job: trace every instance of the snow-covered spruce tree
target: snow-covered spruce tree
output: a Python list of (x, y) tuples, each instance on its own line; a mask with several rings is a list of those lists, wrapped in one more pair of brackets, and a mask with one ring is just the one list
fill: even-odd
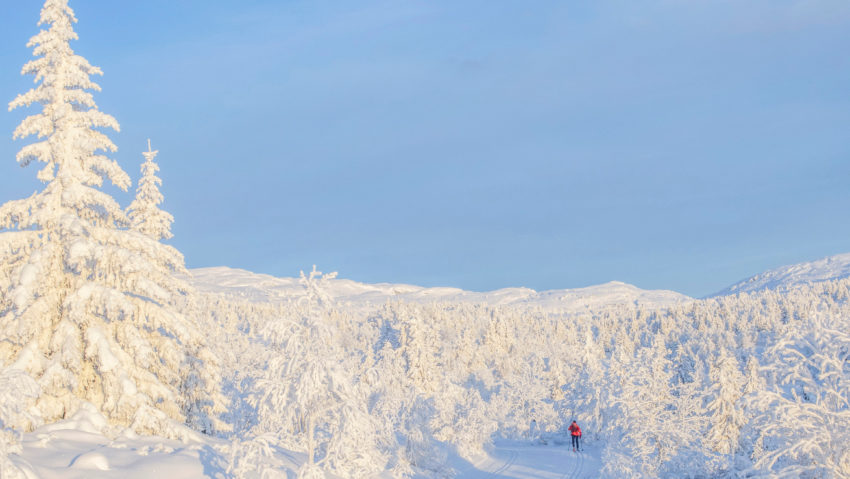
[(498, 429), (500, 434), (506, 437), (514, 439), (538, 439), (539, 437), (532, 438), (530, 427), (533, 420), (537, 428), (551, 429), (557, 421), (557, 414), (549, 397), (549, 388), (543, 377), (545, 367), (542, 359), (535, 354), (531, 354), (519, 360), (520, 366), (517, 372), (505, 379), (498, 393), (493, 395), (491, 401), (494, 406), (494, 415), (498, 422)]
[(347, 364), (339, 345), (342, 341), (331, 317), (331, 300), (324, 291), (324, 281), (335, 278), (335, 273), (323, 276), (314, 269), (309, 276), (302, 274), (300, 278), (306, 294), (292, 309), (299, 315), (290, 322), (284, 318), (269, 323), (261, 333), (268, 344), (267, 368), (256, 382), (257, 392), (253, 400), (258, 416), (258, 424), (252, 429), (258, 437), (270, 438), (272, 444), (285, 448), (305, 451), (308, 457), (298, 473), (299, 479), (311, 479), (324, 476), (324, 470), (345, 478), (367, 477), (384, 469), (388, 460), (379, 448), (378, 423), (368, 413), (367, 398), (358, 379), (351, 374), (355, 365)]
[[(195, 293), (187, 283), (174, 276), (173, 272), (187, 274), (181, 254), (173, 247), (159, 242), (174, 237), (170, 229), (174, 220), (173, 216), (159, 207), (165, 198), (159, 190), (162, 180), (155, 175), (160, 169), (154, 160), (159, 151), (153, 151), (148, 139), (148, 150), (142, 153), (145, 159), (141, 166), (142, 177), (139, 182), (136, 197), (127, 210), (131, 229), (156, 242), (153, 248), (142, 251), (148, 261), (157, 270), (162, 281), (168, 282), (168, 289), (173, 292), (169, 306), (173, 310), (187, 310), (182, 313), (193, 317), (196, 313), (191, 310)], [(229, 428), (217, 419), (225, 410), (226, 400), (218, 387), (222, 382), (219, 362), (211, 350), (200, 343), (186, 345), (189, 353), (187, 363), (184, 367), (184, 379), (179, 391), (183, 400), (187, 424), (198, 430), (208, 432)], [(172, 258), (179, 258), (178, 267), (172, 262)]]
[(630, 471), (631, 477), (659, 477), (663, 467), (686, 450), (694, 449), (702, 426), (698, 420), (699, 412), (685, 406), (690, 402), (680, 394), (686, 393), (686, 388), (673, 388), (671, 365), (662, 342), (656, 340), (652, 346), (637, 349), (635, 357), (622, 364), (613, 361), (609, 376), (621, 378), (619, 386), (612, 384), (618, 391), (614, 394), (616, 410), (612, 413), (608, 436), (616, 439), (609, 442), (603, 454), (603, 477), (628, 477), (623, 471)]
[[(407, 372), (407, 362), (397, 338), (399, 333), (385, 323), (377, 344), (383, 345), (376, 355), (375, 368), (371, 372), (375, 373), (375, 380), (370, 381), (373, 392), (371, 402), (370, 414), (376, 418), (381, 428), (380, 436), (385, 439), (385, 448), (389, 457), (388, 465), (393, 477), (409, 477), (416, 472), (425, 477), (444, 477), (447, 469), (446, 463), (447, 455), (446, 448), (434, 438), (431, 426), (432, 418), (437, 415), (434, 399), (419, 394)], [(397, 317), (396, 306), (388, 303), (378, 312), (383, 316), (393, 318)]]
[(747, 361), (745, 369), (746, 373), (744, 381), (745, 381), (744, 394), (751, 394), (762, 391), (765, 386), (764, 378), (761, 378), (759, 361), (756, 357), (750, 356)]
[[(606, 422), (607, 410), (612, 401), (608, 396), (611, 388), (604, 387), (604, 376), (606, 363), (603, 349), (596, 341), (591, 330), (587, 329), (584, 335), (584, 347), (577, 379), (574, 383), (575, 391), (571, 399), (576, 400), (574, 415), (581, 418), (584, 431), (583, 435), (586, 441), (599, 434)], [(562, 421), (568, 424), (572, 418), (564, 417)]]
[(114, 118), (98, 110), (91, 91), (100, 87), (89, 78), (102, 72), (74, 53), (68, 42), (78, 38), (72, 27), (76, 19), (66, 0), (46, 0), (39, 24), (48, 26), (30, 40), (36, 58), (24, 66), (23, 73), (35, 75), (36, 86), (10, 103), (10, 109), (40, 104), (41, 111), (25, 118), (14, 132), (15, 138), (37, 137), (37, 141), (22, 148), (16, 157), (23, 167), (36, 160), (46, 164), (37, 176), (46, 186), (27, 199), (11, 201), (0, 207), (0, 224), (7, 246), (3, 264), (12, 266), (8, 286), (0, 315), (0, 365), (26, 371), (41, 388), (35, 408), (40, 417), (15, 427), (24, 428), (70, 416), (85, 402), (91, 403), (115, 425), (130, 426), (138, 432), (177, 435), (179, 429), (169, 427), (186, 420), (188, 405), (182, 393), (188, 388), (200, 391), (206, 411), (214, 414), (216, 385), (193, 380), (198, 368), (185, 367), (198, 359), (202, 338), (194, 324), (169, 307), (183, 291), (171, 273), (184, 270), (182, 254), (146, 235), (126, 229), (129, 220), (116, 201), (100, 189), (105, 179), (125, 191), (130, 185), (129, 176), (106, 154), (117, 149), (102, 130), (120, 128)]
[(760, 412), (753, 422), (761, 434), (759, 448), (764, 447), (763, 453), (757, 454), (756, 468), (766, 475), (773, 477), (823, 477), (850, 478), (850, 361), (850, 322), (844, 317), (839, 318), (831, 317), (831, 313), (819, 313), (820, 317), (813, 317), (789, 329), (767, 353), (769, 377), (769, 389), (752, 398), (754, 408)]
[(157, 240), (171, 239), (173, 236), (170, 230), (174, 217), (158, 207), (165, 199), (159, 189), (163, 181), (155, 175), (159, 171), (159, 167), (154, 160), (159, 151), (152, 151), (150, 140), (148, 140), (148, 151), (143, 153), (145, 160), (141, 166), (141, 177), (135, 198), (128, 208), (128, 216), (130, 220), (132, 229), (142, 233)]
[(721, 454), (733, 454), (738, 447), (738, 441), (742, 427), (746, 422), (741, 405), (737, 403), (742, 395), (742, 390), (745, 381), (738, 367), (736, 360), (723, 350), (718, 359), (711, 367), (710, 378), (714, 386), (714, 393), (713, 398), (708, 405), (708, 409), (711, 416), (709, 429), (706, 440), (710, 449)]

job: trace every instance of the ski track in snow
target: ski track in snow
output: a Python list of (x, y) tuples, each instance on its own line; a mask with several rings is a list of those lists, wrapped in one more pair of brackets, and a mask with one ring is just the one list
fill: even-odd
[[(567, 453), (563, 454), (566, 460), (565, 463), (569, 463), (571, 462), (575, 465), (570, 469), (566, 467), (564, 469), (568, 469), (561, 477), (561, 479), (573, 479), (579, 477), (580, 465), (580, 459), (579, 457), (580, 453), (574, 453), (571, 457), (568, 451)], [(570, 461), (569, 458), (572, 457), (579, 460)]]
[(578, 452), (574, 455), (577, 460), (573, 461), (575, 465), (573, 469), (569, 475), (565, 474), (563, 479), (578, 479), (581, 477), (581, 473), (583, 469), (584, 461), (584, 452)]
[(516, 461), (519, 456), (519, 452), (513, 449), (508, 451), (510, 455), (509, 459), (500, 467), (490, 473), (490, 477), (497, 477), (501, 474), (507, 470), (516, 463)]
[(573, 453), (570, 448), (559, 446), (527, 446), (516, 444), (504, 444), (493, 449), (486, 457), (470, 467), (461, 469), (457, 475), (457, 479), (580, 479), (592, 477), (597, 477), (600, 467), (599, 460), (595, 456), (597, 451)]
[[(52, 430), (41, 429), (24, 435), (22, 460), (33, 467), (33, 476), (42, 479), (148, 479), (155, 477), (174, 479), (195, 479), (218, 477), (224, 473), (209, 454), (222, 442), (218, 440), (188, 444), (156, 437), (129, 436), (109, 439), (99, 434), (73, 429)], [(563, 445), (532, 445), (508, 441), (497, 446), (471, 463), (459, 458), (457, 479), (580, 479), (597, 477), (600, 468), (599, 449), (591, 448), (589, 452), (575, 453)], [(297, 461), (287, 454), (286, 467), (297, 469)], [(385, 473), (374, 477), (389, 478)]]
[(573, 453), (571, 450), (565, 448), (561, 450), (560, 455), (563, 460), (563, 474), (559, 477), (562, 479), (577, 479), (583, 477), (582, 473), (584, 469), (584, 453), (580, 452)]

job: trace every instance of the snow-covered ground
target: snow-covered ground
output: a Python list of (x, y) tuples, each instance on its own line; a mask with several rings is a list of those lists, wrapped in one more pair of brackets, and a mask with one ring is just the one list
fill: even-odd
[[(540, 292), (527, 288), (508, 288), (487, 292), (471, 292), (455, 288), (441, 287), (428, 288), (404, 284), (391, 284), (387, 283), (369, 284), (346, 279), (332, 279), (326, 291), (338, 304), (356, 308), (380, 305), (389, 300), (417, 303), (471, 303), (491, 305), (516, 305), (540, 307), (547, 310), (570, 311), (594, 310), (614, 305), (639, 303), (648, 306), (661, 307), (692, 300), (692, 298), (676, 292), (663, 290), (643, 290), (632, 285), (614, 281), (600, 285), (575, 289), (553, 290)], [(280, 278), (227, 267), (199, 268), (191, 271), (195, 288), (204, 292), (228, 294), (259, 302), (282, 301), (302, 295), (303, 288), (297, 278)]]
[(456, 466), (457, 478), (462, 479), (510, 478), (519, 479), (574, 479), (598, 477), (601, 466), (599, 458), (601, 453), (596, 447), (588, 446), (581, 452), (572, 452), (568, 443), (562, 444), (556, 442), (550, 445), (532, 445), (508, 442), (497, 443), (486, 455), (473, 459), (472, 463)]
[(97, 411), (84, 409), (78, 412), (70, 419), (42, 427), (24, 435), (22, 443), (23, 451), (22, 456), (13, 458), (30, 477), (42, 479), (104, 479), (108, 478), (137, 479), (161, 478), (176, 479), (224, 477), (213, 459), (216, 455), (213, 447), (224, 442), (197, 434), (185, 441), (170, 440), (159, 437), (143, 437), (124, 430), (111, 440), (101, 432), (110, 428), (105, 419)]
[[(217, 457), (224, 443), (208, 438), (201, 441), (184, 443), (160, 438), (123, 435), (114, 439), (109, 439), (96, 431), (101, 425), (96, 417), (83, 415), (73, 420), (45, 427), (25, 435), (23, 456), (32, 478), (47, 479), (181, 479), (224, 478), (228, 476)], [(583, 452), (572, 452), (566, 440), (555, 440), (546, 445), (504, 441), (498, 442), (484, 454), (467, 460), (456, 457), (451, 462), (456, 479), (574, 479), (598, 477), (601, 466), (599, 449), (592, 445), (586, 447)], [(304, 459), (303, 454), (289, 453), (278, 456), (289, 462), (286, 466), (295, 469)]]
[(40, 431), (29, 434), (25, 437), (23, 457), (29, 464), (35, 477), (43, 479), (105, 479), (110, 478), (133, 479), (146, 479), (155, 478), (182, 479), (212, 477), (223, 477), (221, 469), (208, 459), (213, 455), (209, 445), (198, 443), (188, 445), (160, 438), (123, 437), (111, 440), (99, 434), (71, 429), (66, 430)]

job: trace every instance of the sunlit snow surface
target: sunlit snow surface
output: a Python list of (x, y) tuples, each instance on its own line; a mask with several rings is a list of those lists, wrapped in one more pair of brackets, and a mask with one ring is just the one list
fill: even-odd
[[(99, 432), (107, 428), (102, 416), (82, 411), (70, 419), (23, 435), (23, 455), (12, 459), (23, 467), (31, 478), (55, 479), (92, 478), (147, 479), (227, 478), (220, 455), (225, 443), (213, 438), (203, 438), (187, 443), (154, 437), (141, 437), (129, 433), (110, 439)], [(469, 292), (451, 288), (430, 288), (393, 284), (366, 284), (344, 279), (333, 280), (328, 291), (340, 307), (371, 308), (392, 300), (422, 303), (440, 302), (482, 303), (492, 305), (523, 305), (561, 311), (579, 311), (620, 304), (670, 305), (692, 300), (685, 296), (671, 291), (645, 291), (630, 285), (615, 282), (581, 289), (538, 292), (523, 288), (513, 288), (483, 293)], [(526, 442), (498, 442), (485, 454), (467, 459), (454, 456), (448, 461), (459, 479), (508, 478), (518, 479), (583, 478), (598, 477), (601, 465), (599, 448), (588, 444), (584, 453), (573, 453), (564, 438), (551, 438), (547, 444), (530, 444)], [(277, 278), (229, 268), (207, 268), (192, 271), (194, 285), (201, 291), (230, 295), (257, 302), (282, 302), (304, 293), (296, 278)], [(788, 286), (850, 276), (850, 253), (767, 272), (724, 290), (725, 294)], [(295, 471), (304, 460), (304, 454), (282, 451), (277, 456), (281, 470)]]
[(33, 469), (36, 477), (46, 479), (85, 479), (112, 478), (131, 479), (168, 478), (172, 479), (214, 477), (214, 471), (204, 459), (209, 456), (210, 449), (208, 445), (200, 444), (188, 445), (159, 438), (120, 438), (111, 440), (101, 435), (72, 429), (47, 432), (38, 431), (25, 435), (23, 457)]
[[(327, 291), (339, 305), (356, 308), (380, 305), (390, 300), (418, 303), (474, 303), (492, 305), (513, 305), (536, 306), (547, 310), (570, 311), (590, 310), (618, 304), (639, 304), (658, 306), (664, 306), (690, 301), (690, 297), (671, 291), (658, 290), (654, 291), (643, 290), (631, 285), (619, 282), (611, 282), (601, 285), (575, 289), (555, 290), (540, 292), (526, 288), (509, 288), (488, 292), (473, 292), (444, 287), (428, 288), (403, 284), (391, 284), (387, 283), (367, 284), (345, 279), (333, 279)], [(201, 291), (215, 293), (224, 293), (255, 301), (283, 301), (301, 294), (303, 288), (296, 278), (279, 278), (226, 267), (192, 269), (195, 286)]]
[(532, 445), (516, 442), (498, 442), (487, 455), (472, 459), (472, 463), (460, 464), (455, 467), (458, 479), (512, 478), (517, 479), (581, 479), (598, 477), (601, 467), (599, 450), (593, 446), (587, 446), (583, 452), (573, 452), (567, 443), (557, 441), (547, 445)]
[[(223, 478), (227, 477), (216, 459), (214, 448), (218, 445), (213, 441), (185, 444), (180, 442), (151, 437), (124, 436), (111, 440), (100, 434), (87, 431), (88, 427), (71, 421), (38, 430), (25, 436), (23, 459), (29, 463), (31, 477), (43, 479), (172, 479)], [(523, 442), (498, 442), (485, 454), (466, 460), (456, 457), (449, 461), (458, 479), (573, 479), (598, 477), (601, 466), (599, 449), (593, 445), (587, 446), (583, 452), (572, 452), (565, 439), (542, 444), (531, 444)], [(282, 455), (284, 459), (289, 459), (288, 468), (296, 469), (304, 455), (291, 453)]]
[(786, 266), (758, 274), (731, 286), (712, 296), (719, 296), (747, 292), (747, 293), (769, 289), (777, 289), (850, 277), (850, 252), (809, 262)]

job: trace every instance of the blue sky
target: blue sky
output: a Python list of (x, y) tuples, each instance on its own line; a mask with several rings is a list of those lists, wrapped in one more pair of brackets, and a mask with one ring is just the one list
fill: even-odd
[[(105, 71), (96, 102), (121, 122), (116, 159), (136, 178), (146, 137), (158, 148), (166, 209), (176, 216), (174, 244), (183, 251), (190, 267), (224, 265), (287, 277), (312, 266), (360, 281), (452, 286), (479, 291), (521, 285), (539, 290), (578, 287), (615, 280), (702, 297), (763, 269), (850, 251), (850, 187), (850, 3), (843, 0), (694, 0), (504, 1), (152, 0), (144, 2), (70, 0), (79, 20), (74, 50)], [(32, 84), (19, 70), (31, 54), (24, 44), (35, 33), (40, 1), (8, 2), (0, 19), (0, 98), (10, 101)], [(24, 196), (39, 188), (34, 168), (19, 169), (13, 155), (25, 142), (11, 140), (11, 131), (27, 112), (18, 110), (0, 116), (0, 202)], [(126, 205), (131, 195), (115, 194)]]

